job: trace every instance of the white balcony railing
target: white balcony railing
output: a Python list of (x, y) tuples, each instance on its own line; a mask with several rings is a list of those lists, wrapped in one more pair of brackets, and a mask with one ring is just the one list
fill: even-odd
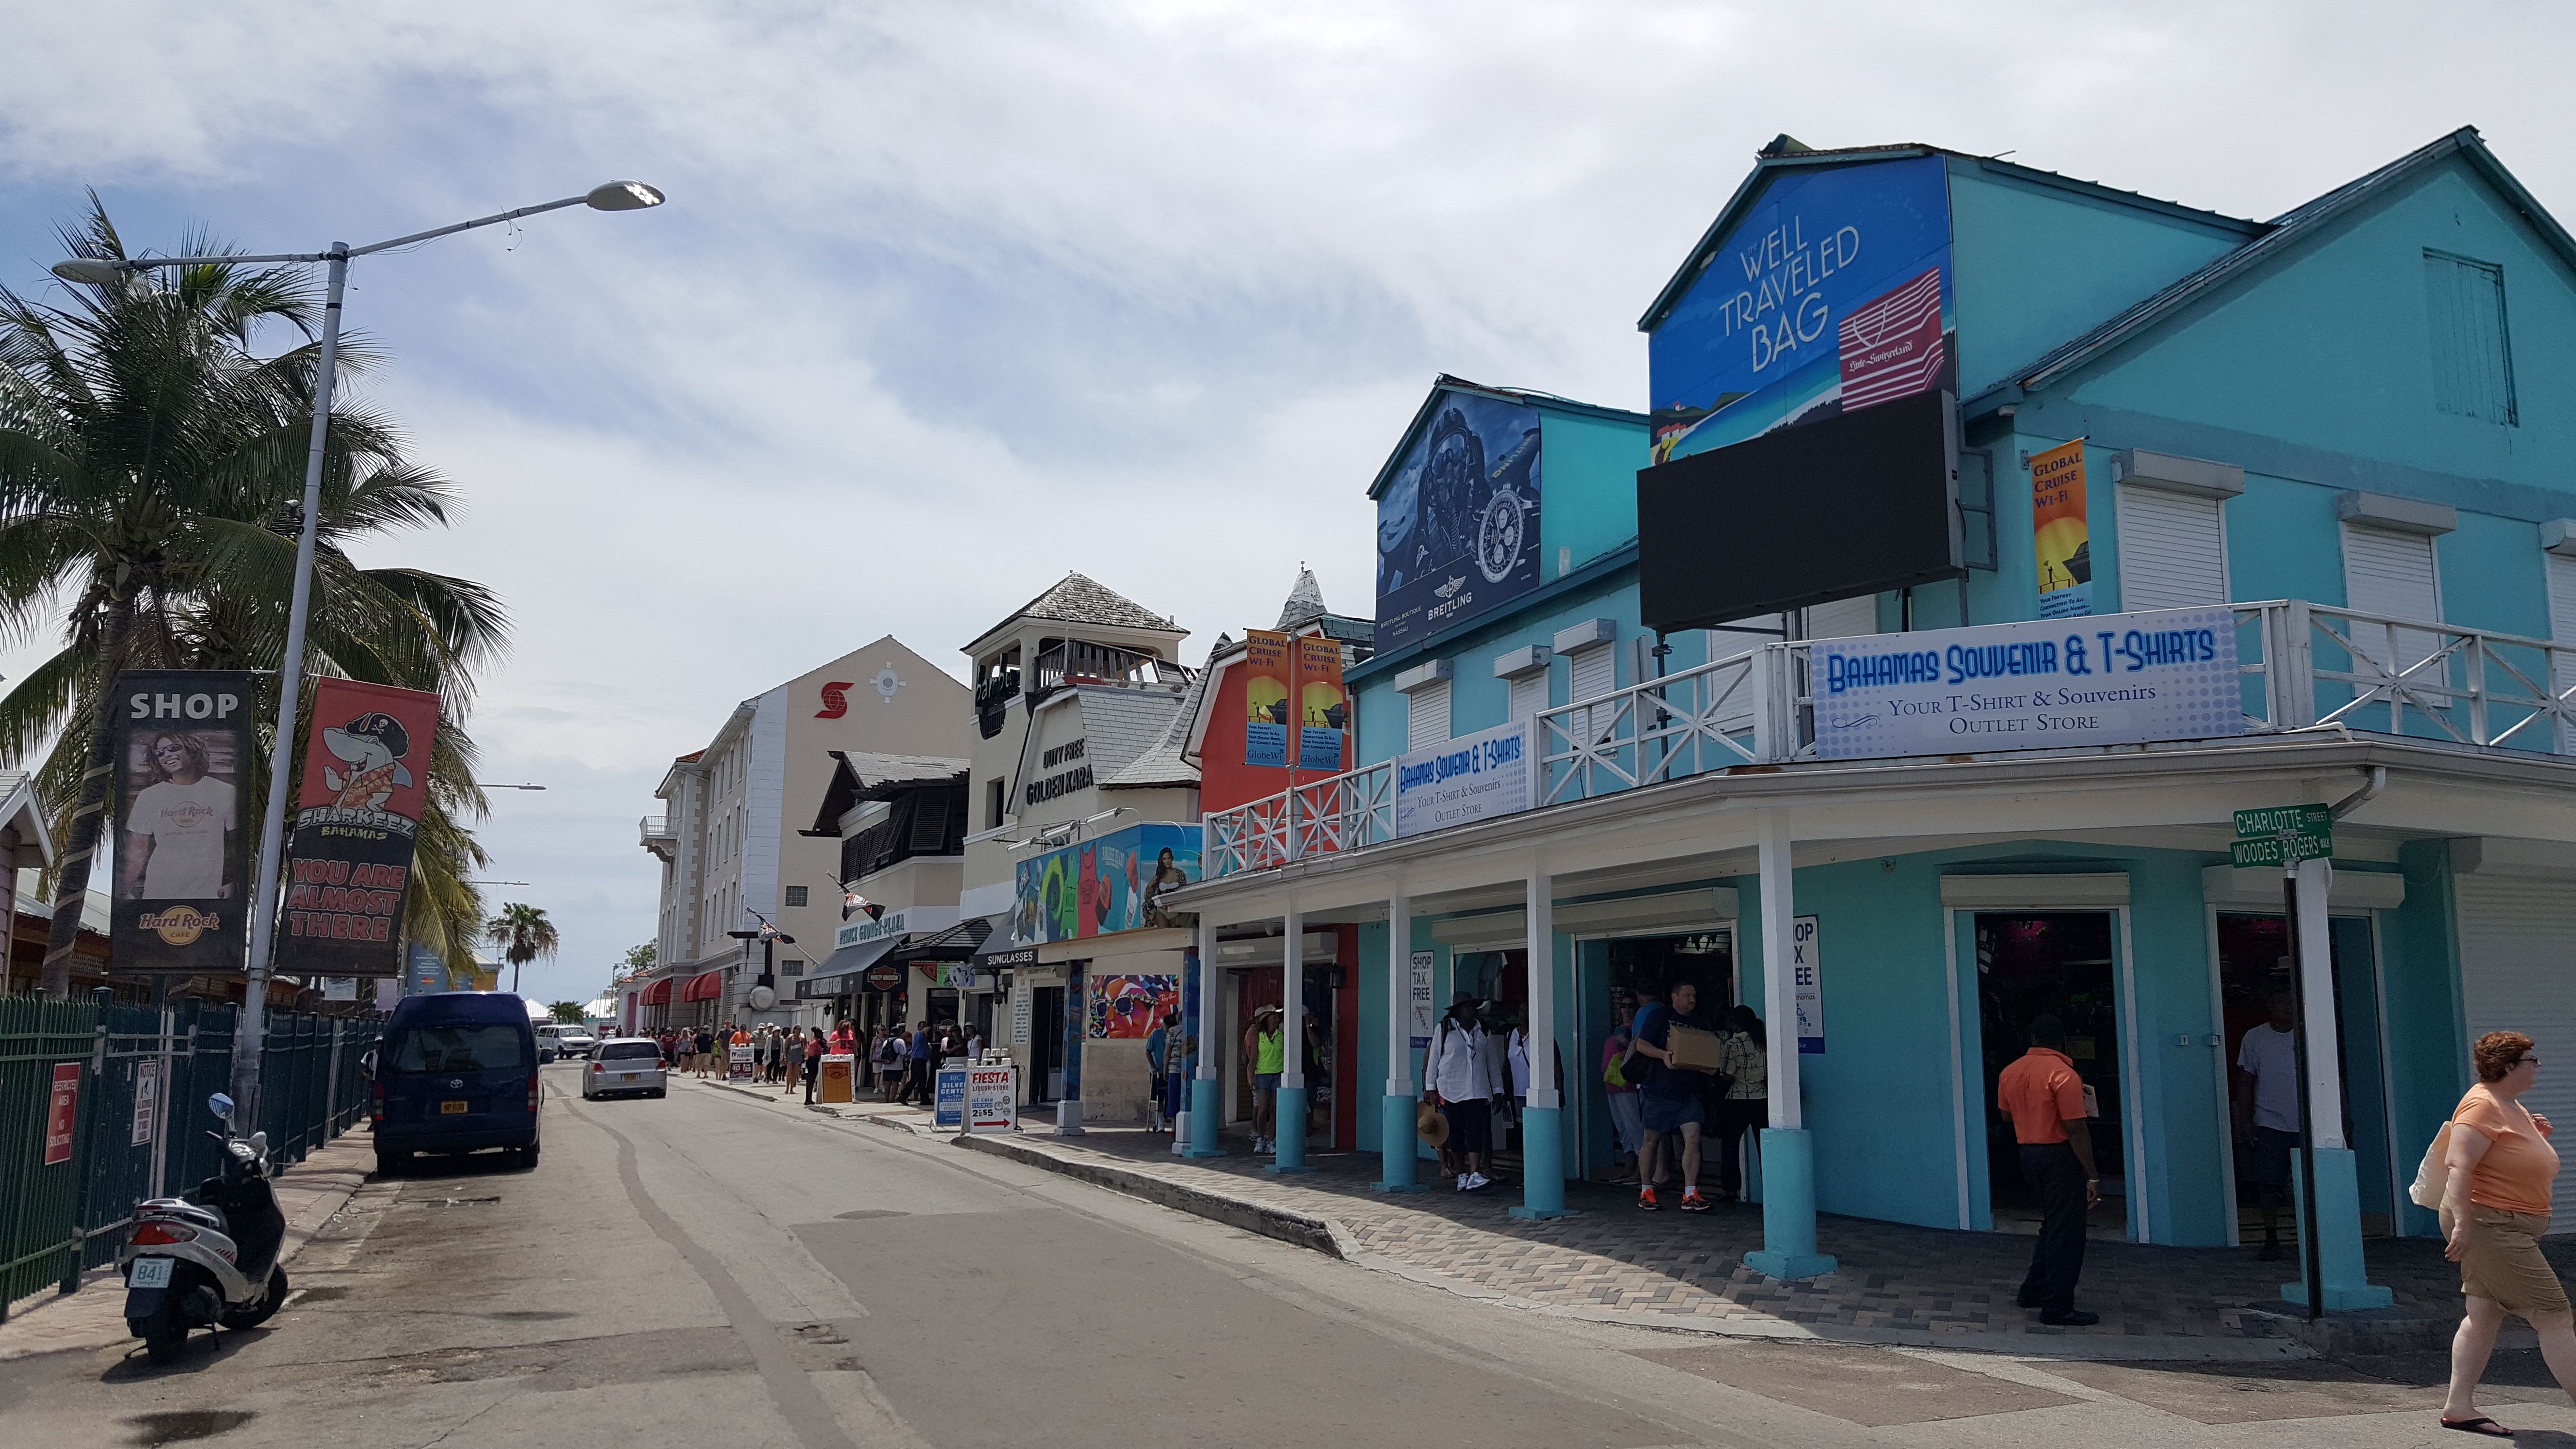
[[(2246, 734), (2282, 733), (2327, 726), (2477, 749), (2576, 756), (2576, 645), (2324, 606), (2301, 599), (2234, 605)], [(1540, 713), (1533, 731), (1538, 806), (1544, 808), (1745, 765), (1794, 766), (1814, 759), (1807, 641), (1771, 644)], [(1318, 854), (1366, 849), (1395, 839), (1394, 762), (1386, 760), (1205, 817), (1210, 878), (1266, 869)]]

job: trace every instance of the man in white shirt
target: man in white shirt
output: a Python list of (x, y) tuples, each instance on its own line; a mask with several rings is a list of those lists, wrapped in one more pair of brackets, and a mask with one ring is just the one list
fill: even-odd
[(1492, 1101), (1509, 1088), (1499, 1056), (1477, 1015), (1475, 998), (1462, 992), (1435, 1030), (1425, 1060), (1425, 1092), (1437, 1102), (1451, 1129), (1445, 1149), (1457, 1176), (1458, 1192), (1475, 1192), (1490, 1186)]
[(2239, 1073), (2234, 1092), (2236, 1140), (2251, 1147), (2249, 1179), (2254, 1199), (2262, 1209), (2265, 1237), (2260, 1260), (2272, 1261), (2280, 1258), (2279, 1216), (2288, 1201), (2292, 1155), (2299, 1143), (2296, 1015), (2294, 997), (2285, 990), (2271, 998), (2269, 1023), (2256, 1025), (2244, 1034), (2235, 1062)]
[(128, 810), (122, 845), (121, 886), (128, 899), (197, 900), (229, 898), (233, 890), (225, 871), (231, 856), (229, 841), (235, 826), (235, 786), (209, 776), (207, 750), (195, 734), (165, 733), (150, 742), (156, 780), (138, 792)]

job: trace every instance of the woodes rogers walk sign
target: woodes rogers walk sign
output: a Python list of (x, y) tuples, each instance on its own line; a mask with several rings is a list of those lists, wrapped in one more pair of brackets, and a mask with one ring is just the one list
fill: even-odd
[(2232, 863), (2238, 868), (2285, 866), (2312, 859), (2326, 859), (2332, 856), (2332, 813), (2328, 806), (2311, 804), (2235, 811), (2233, 819), (2237, 839), (2231, 846)]

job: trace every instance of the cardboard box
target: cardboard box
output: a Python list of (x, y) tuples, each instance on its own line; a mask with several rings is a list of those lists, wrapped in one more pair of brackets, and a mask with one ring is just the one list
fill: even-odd
[(1667, 1064), (1676, 1069), (1715, 1073), (1721, 1069), (1723, 1039), (1715, 1033), (1675, 1021), (1670, 1029), (1666, 1045), (1668, 1055)]

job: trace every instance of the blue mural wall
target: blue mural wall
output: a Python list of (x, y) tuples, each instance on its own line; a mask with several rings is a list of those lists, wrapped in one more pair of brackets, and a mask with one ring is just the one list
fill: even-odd
[(1541, 431), (1538, 410), (1516, 403), (1450, 390), (1436, 398), (1427, 426), (1411, 441), (1378, 496), (1377, 648), (1388, 651), (1490, 611), (1529, 591), (1541, 578)]

